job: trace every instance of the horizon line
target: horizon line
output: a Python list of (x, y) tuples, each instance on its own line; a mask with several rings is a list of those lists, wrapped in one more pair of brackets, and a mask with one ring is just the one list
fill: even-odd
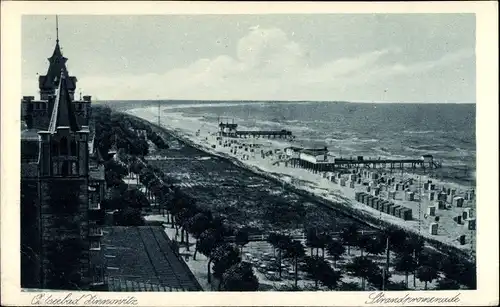
[(334, 100), (281, 100), (243, 99), (239, 100), (231, 99), (141, 99), (97, 99), (96, 97), (95, 102), (154, 102), (163, 102), (167, 101), (178, 102), (242, 102), (253, 102), (260, 103), (258, 102), (275, 103), (294, 103), (301, 102), (308, 103), (312, 102), (321, 103), (341, 103), (364, 104), (476, 104), (476, 101), (472, 102), (445, 102), (403, 101), (366, 101), (358, 100), (360, 101)]

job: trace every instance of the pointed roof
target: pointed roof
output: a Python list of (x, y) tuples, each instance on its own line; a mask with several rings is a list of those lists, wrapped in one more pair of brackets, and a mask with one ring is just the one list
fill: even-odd
[(58, 40), (57, 42), (54, 51), (52, 55), (49, 59), (49, 65), (48, 70), (43, 83), (43, 87), (55, 87), (59, 82), (58, 78), (61, 70), (67, 70), (65, 64), (67, 60), (62, 54)]
[(80, 131), (80, 126), (78, 123), (74, 108), (68, 88), (67, 80), (68, 80), (67, 70), (61, 70), (60, 75), (59, 82), (59, 86), (57, 91), (57, 95), (54, 106), (49, 125), (48, 131), (51, 133), (55, 133), (58, 127), (69, 127), (71, 131)]

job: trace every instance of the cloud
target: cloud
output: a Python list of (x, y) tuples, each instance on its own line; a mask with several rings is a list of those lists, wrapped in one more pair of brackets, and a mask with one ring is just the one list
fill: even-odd
[(396, 77), (407, 78), (417, 78), (423, 83), (427, 73), (437, 69), (449, 69), (474, 56), (474, 50), (459, 50), (435, 60), (407, 63), (395, 61), (404, 51), (398, 47), (388, 47), (382, 50), (372, 50), (362, 54), (355, 54), (330, 60), (319, 65), (312, 66), (308, 58), (307, 46), (302, 46), (279, 28), (251, 27), (248, 33), (237, 42), (235, 56), (223, 55), (212, 58), (200, 59), (186, 66), (167, 71), (162, 74), (81, 76), (79, 84), (86, 93), (92, 94), (100, 99), (229, 99), (282, 100), (344, 100), (369, 99), (371, 93), (367, 92), (363, 94), (360, 88), (367, 84), (376, 83), (383, 88)]

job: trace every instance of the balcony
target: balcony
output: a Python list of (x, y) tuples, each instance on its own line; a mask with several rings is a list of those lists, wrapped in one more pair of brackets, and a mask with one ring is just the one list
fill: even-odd
[(92, 237), (99, 237), (103, 236), (103, 231), (101, 227), (95, 226), (90, 226), (89, 231), (89, 236)]
[(91, 287), (102, 286), (105, 284), (105, 272), (104, 268), (99, 266), (100, 267), (94, 267), (91, 269), (90, 278), (90, 285)]
[(98, 202), (90, 202), (89, 205), (89, 210), (101, 210), (100, 203)]
[(100, 251), (101, 249), (100, 241), (92, 241), (90, 242), (90, 246), (89, 250), (94, 251)]

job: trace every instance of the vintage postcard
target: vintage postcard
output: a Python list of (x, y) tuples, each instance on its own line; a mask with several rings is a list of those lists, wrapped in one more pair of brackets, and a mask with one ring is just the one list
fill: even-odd
[(2, 305), (238, 306), (291, 305), (299, 306), (416, 305), (498, 305), (498, 15), (496, 2), (398, 3), (314, 3), (35, 2), (31, 3), (2, 3)]

